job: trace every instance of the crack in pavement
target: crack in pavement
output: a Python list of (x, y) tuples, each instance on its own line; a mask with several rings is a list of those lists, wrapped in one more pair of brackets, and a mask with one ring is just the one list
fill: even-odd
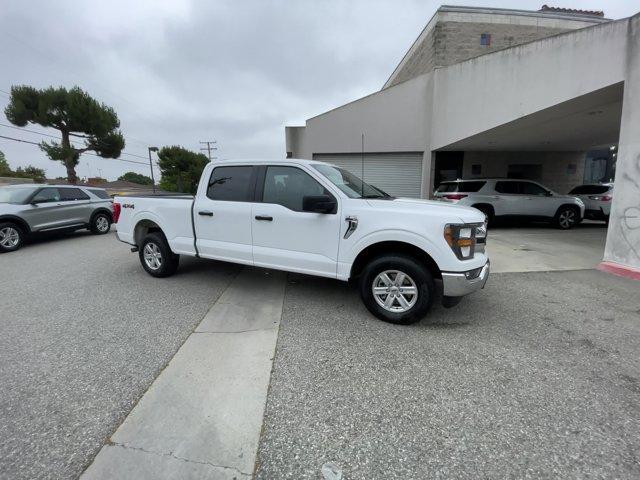
[(183, 461), (185, 462), (209, 466), (217, 468), (232, 470), (245, 477), (251, 477), (252, 474), (244, 472), (236, 467), (214, 464), (209, 462), (194, 460), (178, 456), (170, 452), (167, 453), (163, 452), (157, 452), (148, 450), (141, 447), (136, 447), (116, 442), (110, 441), (108, 445), (119, 447), (125, 449), (143, 452), (144, 453), (163, 457), (167, 457)]

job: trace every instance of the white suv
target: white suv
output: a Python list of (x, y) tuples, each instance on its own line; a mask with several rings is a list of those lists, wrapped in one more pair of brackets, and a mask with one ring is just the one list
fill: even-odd
[(474, 207), (486, 214), (489, 222), (497, 218), (518, 217), (552, 222), (560, 229), (570, 229), (582, 220), (585, 210), (585, 206), (582, 200), (573, 196), (561, 195), (533, 181), (498, 178), (493, 179), (458, 180), (444, 182), (439, 185), (434, 194), (436, 200)]
[(607, 183), (603, 184), (588, 184), (577, 186), (568, 193), (574, 195), (581, 199), (585, 204), (585, 218), (596, 220), (603, 220), (608, 223), (613, 197), (613, 183)]

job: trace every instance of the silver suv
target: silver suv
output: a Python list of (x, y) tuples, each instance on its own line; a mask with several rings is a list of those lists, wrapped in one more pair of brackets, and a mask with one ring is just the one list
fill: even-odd
[(17, 250), (21, 247), (26, 236), (40, 232), (69, 231), (86, 228), (91, 230), (94, 234), (105, 234), (109, 232), (113, 217), (113, 201), (104, 189), (66, 185), (26, 185), (0, 186), (0, 253)]
[(482, 179), (447, 181), (440, 184), (434, 193), (436, 200), (474, 207), (485, 213), (490, 224), (495, 218), (518, 217), (552, 222), (560, 229), (570, 229), (582, 220), (586, 208), (582, 200), (573, 196), (559, 194), (533, 181), (498, 178), (493, 179)]

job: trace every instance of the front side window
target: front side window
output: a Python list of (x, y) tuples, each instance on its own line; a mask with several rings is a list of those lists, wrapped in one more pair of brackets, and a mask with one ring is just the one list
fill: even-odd
[(246, 202), (251, 201), (253, 196), (252, 180), (253, 166), (229, 166), (227, 167), (217, 167), (212, 171), (207, 190), (207, 197), (213, 200)]
[(40, 203), (55, 202), (60, 201), (61, 197), (58, 188), (44, 188), (36, 194), (32, 200), (32, 203)]
[(536, 184), (528, 182), (520, 182), (521, 184), (520, 189), (521, 187), (521, 193), (526, 195), (543, 196), (547, 195), (547, 190), (540, 186)]
[(350, 198), (391, 198), (388, 194), (378, 188), (368, 184), (356, 176), (344, 169), (330, 165), (322, 164), (316, 164), (311, 166), (319, 172), (332, 183)]
[(89, 196), (78, 188), (59, 188), (60, 196), (60, 200), (63, 201), (86, 200), (89, 199)]
[(268, 166), (266, 171), (263, 194), (263, 203), (269, 203), (278, 204), (295, 211), (303, 211), (303, 197), (308, 196), (331, 195), (329, 191), (308, 174), (299, 168), (287, 166)]
[(500, 193), (507, 194), (516, 194), (520, 193), (519, 190), (519, 182), (509, 181), (511, 182), (503, 181), (496, 182), (495, 190)]

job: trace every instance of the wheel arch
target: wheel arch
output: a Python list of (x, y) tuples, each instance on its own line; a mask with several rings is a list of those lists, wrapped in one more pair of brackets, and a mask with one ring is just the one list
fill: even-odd
[(23, 219), (17, 216), (11, 215), (2, 215), (0, 218), (0, 223), (5, 222), (10, 222), (15, 224), (21, 228), (25, 234), (31, 233), (31, 229), (27, 222)]
[(158, 232), (167, 237), (162, 229), (157, 223), (150, 219), (140, 219), (136, 224), (134, 228), (134, 243), (139, 246), (141, 245), (143, 239), (150, 233), (154, 232)]
[(107, 215), (109, 217), (110, 223), (113, 223), (113, 214), (108, 208), (104, 207), (100, 207), (93, 211), (90, 218), (90, 223), (92, 223), (96, 215), (103, 213)]
[(557, 217), (560, 212), (561, 209), (566, 208), (570, 208), (576, 211), (580, 217), (581, 210), (579, 206), (571, 203), (564, 203), (560, 205), (559, 205), (554, 215), (554, 218)]
[(442, 278), (441, 271), (437, 264), (431, 255), (421, 248), (411, 243), (400, 241), (380, 241), (367, 246), (359, 252), (352, 264), (350, 272), (350, 278), (354, 278), (361, 274), (366, 264), (374, 258), (385, 254), (398, 253), (407, 255), (413, 257), (425, 266), (430, 272), (434, 278)]

